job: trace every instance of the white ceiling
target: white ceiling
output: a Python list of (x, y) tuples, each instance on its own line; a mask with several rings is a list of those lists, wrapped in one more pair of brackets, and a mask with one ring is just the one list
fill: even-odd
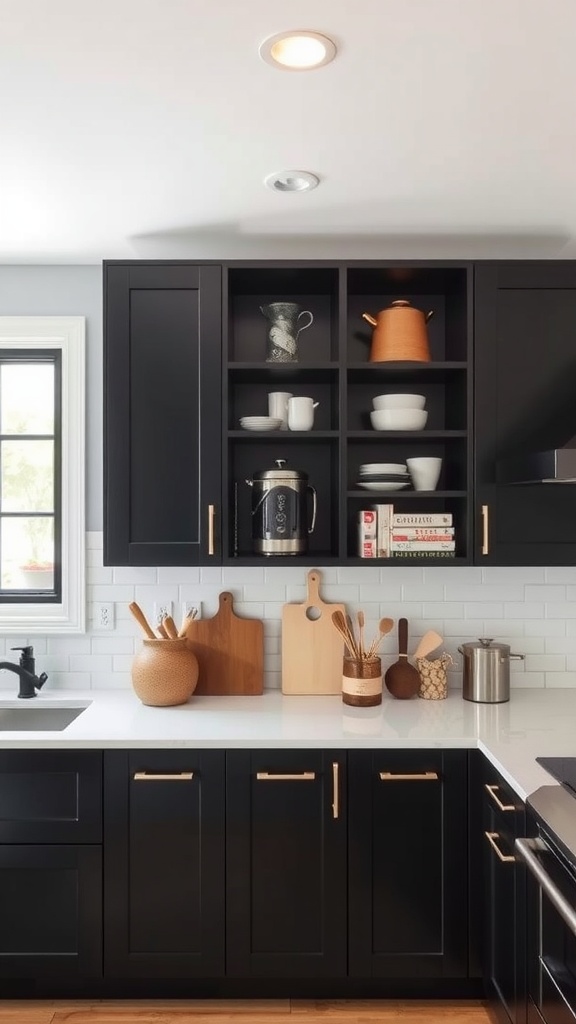
[[(576, 256), (576, 0), (255, 0), (0, 0), (0, 261), (88, 261), (127, 256), (230, 257), (246, 255), (329, 256)], [(333, 36), (340, 50), (334, 63), (309, 73), (278, 72), (259, 59), (258, 45), (268, 35), (294, 28), (309, 28)], [(310, 194), (278, 195), (263, 187), (264, 176), (284, 168), (309, 169), (321, 177), (321, 186)]]

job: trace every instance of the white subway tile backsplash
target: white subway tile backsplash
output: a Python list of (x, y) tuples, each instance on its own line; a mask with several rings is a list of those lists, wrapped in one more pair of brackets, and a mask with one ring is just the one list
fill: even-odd
[[(445, 647), (457, 663), (449, 673), (449, 686), (461, 687), (462, 672), (458, 645), (485, 635), (511, 645), (514, 652), (526, 654), (526, 661), (511, 664), (511, 680), (513, 687), (576, 686), (576, 567), (431, 567), (366, 565), (350, 567), (321, 567), (321, 596), (330, 602), (344, 602), (353, 617), (360, 607), (366, 614), (366, 636), (374, 636), (380, 616), (408, 618), (411, 651), (427, 629), (435, 629), (446, 638)], [(154, 604), (172, 600), (176, 622), (180, 620), (183, 600), (201, 601), (205, 618), (217, 612), (219, 593), (230, 589), (239, 615), (264, 619), (266, 689), (281, 688), (281, 619), (284, 603), (305, 601), (308, 568), (294, 565), (241, 567), (103, 567), (102, 533), (87, 535), (87, 607), (89, 630), (84, 636), (0, 637), (0, 655), (16, 660), (9, 647), (33, 643), (39, 671), (49, 672), (48, 688), (66, 689), (131, 687), (130, 669), (134, 652), (140, 649), (143, 634), (128, 611), (129, 602), (136, 599), (152, 622)], [(115, 629), (107, 634), (93, 629), (93, 605), (97, 601), (114, 601)], [(397, 624), (381, 645), (384, 669), (396, 659), (397, 653)], [(0, 688), (4, 694), (15, 692), (14, 678), (10, 672), (0, 672)]]

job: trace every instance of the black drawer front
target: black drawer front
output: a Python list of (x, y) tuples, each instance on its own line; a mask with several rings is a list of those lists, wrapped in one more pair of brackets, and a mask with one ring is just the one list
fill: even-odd
[(0, 843), (100, 843), (102, 836), (102, 755), (95, 751), (17, 751), (0, 751)]

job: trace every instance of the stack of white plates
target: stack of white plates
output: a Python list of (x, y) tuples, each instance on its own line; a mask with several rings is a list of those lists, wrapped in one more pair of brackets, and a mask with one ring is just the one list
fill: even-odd
[(283, 423), (282, 419), (265, 416), (245, 416), (240, 419), (240, 426), (244, 429), (254, 431), (270, 431), (279, 430)]
[(405, 463), (400, 464), (388, 463), (361, 464), (359, 471), (360, 479), (357, 486), (363, 489), (374, 491), (393, 491), (402, 489), (410, 485), (410, 478), (408, 474), (408, 469)]

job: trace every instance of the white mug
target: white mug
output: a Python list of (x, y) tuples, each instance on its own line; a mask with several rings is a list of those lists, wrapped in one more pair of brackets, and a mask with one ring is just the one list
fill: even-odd
[(290, 430), (297, 431), (302, 431), (311, 430), (314, 422), (314, 410), (320, 404), (309, 397), (291, 397), (288, 402), (288, 425)]
[(288, 429), (288, 401), (293, 398), (292, 393), (278, 392), (268, 393), (268, 413), (270, 417), (282, 420), (282, 425), (280, 429), (284, 430)]
[(442, 464), (442, 459), (434, 457), (419, 457), (415, 458), (407, 458), (406, 462), (415, 490), (419, 491), (424, 490), (431, 491), (435, 489), (440, 475)]

